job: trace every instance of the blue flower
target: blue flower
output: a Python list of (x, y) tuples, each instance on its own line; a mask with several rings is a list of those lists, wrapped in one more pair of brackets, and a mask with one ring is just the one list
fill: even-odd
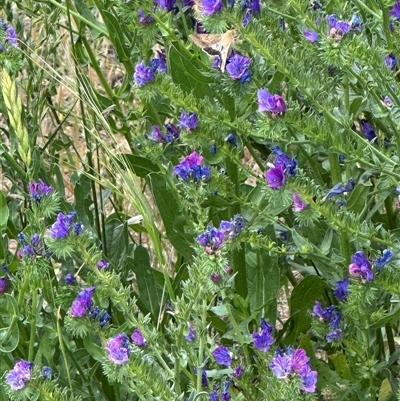
[(351, 192), (354, 188), (356, 183), (353, 179), (349, 179), (346, 183), (339, 183), (334, 186), (323, 199), (324, 200), (325, 200), (343, 193)]
[(189, 342), (193, 342), (196, 337), (196, 332), (194, 327), (190, 324), (188, 324), (188, 333), (189, 334), (185, 335), (185, 339)]
[(365, 119), (361, 119), (360, 122), (362, 129), (362, 131), (364, 135), (368, 141), (371, 141), (376, 138), (376, 134), (371, 124)]
[(207, 16), (215, 13), (221, 10), (223, 6), (223, 4), (221, 0), (201, 0), (201, 6), (202, 14)]
[(42, 376), (45, 379), (51, 379), (52, 374), (52, 370), (51, 368), (47, 366), (43, 366), (41, 370)]
[(378, 257), (375, 261), (375, 264), (378, 270), (380, 270), (392, 259), (393, 255), (393, 251), (387, 249), (382, 252), (382, 256)]
[(168, 123), (164, 125), (166, 129), (167, 133), (168, 136), (168, 133), (171, 137), (172, 135), (173, 140), (179, 139), (180, 135), (179, 129), (173, 124), (172, 123)]
[(82, 225), (79, 223), (73, 223), (76, 213), (77, 212), (71, 212), (66, 215), (62, 214), (64, 213), (59, 213), (56, 221), (49, 230), (49, 235), (54, 239), (61, 239), (65, 238), (69, 235), (71, 230), (76, 234), (80, 234), (82, 231)]
[(6, 291), (7, 285), (7, 281), (6, 277), (0, 277), (0, 293), (4, 293)]
[(160, 72), (164, 73), (167, 72), (167, 66), (165, 53), (164, 49), (162, 50), (158, 50), (157, 53), (158, 57), (151, 59), (151, 67), (154, 72)]
[(218, 346), (212, 353), (217, 363), (220, 365), (230, 366), (232, 361), (232, 357), (233, 355), (232, 353), (227, 347), (223, 346)]
[(109, 315), (107, 311), (103, 311), (99, 318), (99, 324), (102, 329), (111, 319), (111, 316)]
[(374, 277), (374, 273), (371, 269), (371, 264), (366, 256), (363, 251), (358, 251), (353, 255), (351, 259), (353, 263), (349, 265), (349, 273), (354, 277), (360, 277), (363, 283), (372, 281)]
[(135, 84), (137, 87), (143, 86), (147, 83), (155, 80), (154, 70), (150, 67), (146, 66), (144, 62), (142, 60), (142, 62), (136, 65), (135, 68), (134, 78)]
[(285, 184), (286, 180), (284, 170), (284, 168), (282, 164), (280, 164), (275, 167), (270, 168), (265, 174), (265, 177), (269, 187), (273, 189), (278, 189), (282, 187)]
[(351, 26), (349, 22), (343, 21), (337, 21), (335, 27), (340, 35), (344, 35), (348, 33), (350, 30)]
[(17, 48), (18, 48), (18, 40), (17, 35), (15, 30), (12, 26), (8, 26), (7, 31), (6, 29), (7, 35), (6, 42), (10, 44), (12, 47)]
[(324, 308), (322, 307), (320, 302), (316, 300), (313, 309), (312, 316), (317, 317), (319, 317), (319, 320), (323, 322), (330, 322), (332, 318), (333, 310), (334, 312), (335, 307), (334, 305), (328, 306), (330, 307)]
[(147, 25), (153, 21), (154, 21), (154, 18), (149, 14), (146, 15), (144, 12), (145, 11), (141, 8), (138, 9), (139, 23), (142, 25)]
[(237, 367), (233, 369), (233, 373), (232, 374), (235, 379), (239, 380), (242, 376), (244, 371), (242, 366), (241, 365), (237, 366)]
[(98, 271), (99, 270), (103, 270), (107, 271), (109, 268), (110, 264), (104, 259), (100, 259), (100, 260), (97, 264)]
[(251, 11), (251, 13), (260, 13), (261, 9), (260, 0), (242, 0), (242, 7), (243, 9), (247, 9)]
[(315, 392), (317, 379), (318, 374), (317, 371), (312, 371), (310, 366), (306, 365), (299, 373), (300, 378), (301, 382), (300, 389), (306, 392)]
[(211, 169), (207, 166), (202, 166), (201, 163), (204, 158), (196, 153), (198, 152), (194, 152), (188, 156), (179, 164), (174, 167), (173, 174), (179, 176), (182, 180), (187, 181), (191, 179), (195, 182), (202, 180), (206, 181), (210, 179), (211, 173)]
[(189, 132), (195, 130), (198, 126), (198, 118), (196, 114), (192, 112), (187, 113), (183, 111), (181, 114), (179, 122), (178, 127), (184, 129)]
[(264, 352), (267, 352), (272, 344), (274, 343), (274, 339), (271, 335), (271, 334), (273, 330), (273, 326), (266, 322), (264, 318), (261, 319), (260, 331), (256, 332), (253, 332), (252, 335), (254, 347)]
[(215, 142), (211, 145), (211, 146), (209, 150), (211, 154), (216, 154), (217, 150), (217, 146)]
[(386, 66), (392, 70), (396, 70), (395, 69), (397, 65), (397, 60), (396, 56), (392, 53), (391, 53), (386, 57), (385, 57), (384, 61)]
[(30, 194), (34, 200), (38, 203), (41, 201), (44, 196), (48, 196), (53, 190), (53, 188), (52, 187), (47, 185), (43, 180), (39, 179), (37, 183), (33, 181), (29, 183), (29, 190)]
[(336, 282), (336, 288), (334, 292), (333, 293), (336, 297), (337, 298), (342, 302), (346, 300), (349, 290), (349, 277), (347, 276), (342, 280), (340, 280)]
[(326, 21), (328, 22), (330, 28), (335, 28), (336, 26), (337, 20), (337, 16), (335, 14), (331, 14), (326, 17)]
[(312, 30), (306, 29), (303, 32), (303, 34), (306, 40), (313, 43), (318, 41), (318, 33)]
[(228, 134), (225, 138), (225, 141), (234, 147), (238, 146), (237, 145), (237, 140), (236, 136), (232, 133)]
[(361, 32), (363, 21), (361, 17), (357, 15), (353, 15), (350, 21), (351, 29), (353, 31), (357, 32)]
[(330, 332), (326, 335), (326, 340), (329, 344), (330, 343), (334, 341), (339, 341), (342, 339), (343, 335), (343, 331), (340, 329), (336, 329)]
[(73, 285), (75, 282), (75, 277), (71, 274), (67, 274), (65, 277), (65, 281), (67, 285)]
[(250, 21), (252, 14), (250, 10), (248, 9), (246, 12), (242, 22), (242, 26), (245, 27), (247, 26)]
[(212, 401), (218, 401), (219, 399), (219, 398), (218, 394), (216, 390), (213, 390), (213, 391), (209, 393), (209, 400)]
[(162, 142), (163, 140), (163, 134), (159, 126), (160, 125), (154, 125), (151, 132), (151, 136), (154, 141), (158, 142)]
[(229, 74), (232, 79), (241, 79), (245, 75), (246, 81), (241, 80), (240, 83), (249, 82), (250, 78), (249, 67), (251, 63), (250, 58), (242, 56), (239, 54), (235, 54), (229, 58), (226, 68)]

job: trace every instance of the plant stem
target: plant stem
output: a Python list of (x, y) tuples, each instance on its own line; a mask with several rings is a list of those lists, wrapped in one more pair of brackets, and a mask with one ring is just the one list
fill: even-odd
[(31, 307), (32, 311), (32, 315), (30, 335), (29, 345), (28, 358), (29, 361), (33, 361), (34, 347), (35, 340), (36, 334), (36, 328), (37, 306), (37, 299), (38, 295), (37, 292), (37, 288), (33, 289), (32, 298), (32, 305)]

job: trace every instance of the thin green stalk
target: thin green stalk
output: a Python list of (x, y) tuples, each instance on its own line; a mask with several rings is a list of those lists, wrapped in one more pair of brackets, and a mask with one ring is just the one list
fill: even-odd
[(31, 324), (29, 345), (28, 358), (29, 361), (33, 361), (34, 350), (34, 346), (36, 335), (36, 325), (37, 309), (38, 305), (37, 304), (38, 297), (37, 288), (33, 289), (32, 298), (32, 307), (31, 305), (32, 313), (32, 319), (30, 323)]
[[(198, 393), (201, 391), (202, 385), (202, 368), (199, 368), (203, 365), (204, 351), (204, 347), (205, 347), (203, 335), (200, 335), (199, 342), (198, 358), (197, 369), (197, 378), (196, 389)], [(207, 324), (206, 319), (206, 314), (207, 310), (206, 305), (206, 299), (202, 299), (202, 304), (201, 325), (202, 329), (205, 329)]]
[(292, 271), (288, 268), (285, 273), (289, 281), (292, 285), (294, 287), (295, 287), (299, 284), (298, 283)]
[(385, 200), (385, 207), (388, 221), (388, 225), (390, 229), (395, 229), (396, 227), (396, 216), (393, 210), (393, 200), (391, 196), (388, 196)]
[(261, 171), (264, 171), (265, 167), (264, 163), (263, 162), (260, 158), (256, 152), (254, 148), (250, 143), (249, 141), (244, 141), (244, 145), (246, 146), (254, 160), (257, 164)]

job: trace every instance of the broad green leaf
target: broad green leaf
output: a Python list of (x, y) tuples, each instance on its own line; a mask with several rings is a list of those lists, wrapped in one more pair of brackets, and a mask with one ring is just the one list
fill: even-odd
[(276, 257), (270, 257), (267, 251), (260, 249), (255, 252), (251, 252), (247, 247), (246, 257), (247, 273), (248, 289), (250, 309), (252, 315), (258, 312), (259, 316), (257, 318), (263, 317), (273, 323), (276, 319), (276, 314), (277, 296), (280, 286), (280, 273)]
[(179, 207), (175, 201), (176, 194), (171, 191), (167, 186), (165, 179), (161, 174), (150, 174), (147, 178), (149, 182), (153, 197), (157, 205), (165, 227), (167, 237), (176, 250), (187, 259), (191, 259), (192, 251), (191, 246), (193, 238), (184, 234), (186, 222), (179, 209)]
[(320, 246), (320, 249), (323, 254), (326, 255), (328, 254), (331, 248), (332, 241), (333, 237), (334, 229), (333, 231), (332, 227), (329, 227), (325, 234), (325, 236)]
[(7, 227), (7, 223), (9, 215), (9, 210), (7, 205), (6, 198), (2, 192), (0, 190), (0, 232), (5, 230)]
[(114, 219), (106, 222), (105, 234), (107, 254), (108, 259), (114, 266), (122, 268), (124, 266), (119, 266), (120, 262), (124, 260), (126, 256), (128, 244), (128, 234), (126, 224), (121, 224), (120, 220)]
[(105, 352), (103, 348), (94, 343), (90, 337), (91, 336), (85, 336), (83, 340), (84, 344), (86, 350), (92, 358), (96, 360), (96, 361), (103, 362), (105, 357)]
[(338, 354), (333, 354), (329, 356), (329, 358), (332, 362), (335, 368), (335, 370), (341, 378), (348, 380), (352, 380), (352, 378), (346, 357), (343, 353), (336, 353)]
[(101, 36), (101, 31), (105, 31), (106, 29), (105, 25), (104, 24), (99, 22), (92, 13), (89, 8), (84, 1), (80, 0), (74, 0), (75, 6), (78, 13), (87, 20), (96, 26), (100, 28), (100, 31), (95, 29), (94, 27), (90, 26), (90, 29), (94, 38), (99, 38), (97, 37)]
[(367, 202), (367, 198), (369, 194), (370, 190), (370, 187), (362, 184), (358, 184), (351, 193), (351, 195), (347, 202), (346, 206), (348, 210), (352, 211), (358, 214), (359, 213), (365, 208)]
[(151, 313), (154, 322), (157, 322), (160, 310), (160, 305), (162, 301), (162, 289), (157, 285), (153, 269), (150, 264), (150, 260), (148, 252), (143, 246), (137, 246), (134, 253), (134, 258), (127, 258), (127, 267), (135, 273), (136, 281), (138, 287), (140, 300)]
[(382, 383), (380, 388), (379, 393), (378, 401), (388, 401), (394, 394), (390, 383), (388, 379), (384, 379)]
[(382, 327), (389, 323), (397, 323), (397, 322), (400, 318), (400, 304), (398, 304), (393, 311), (387, 314), (377, 321), (371, 325), (370, 326), (371, 329), (377, 329)]
[(159, 172), (159, 167), (150, 160), (143, 157), (130, 154), (123, 155), (126, 162), (126, 165), (130, 167), (134, 174), (140, 177), (146, 177), (149, 173)]

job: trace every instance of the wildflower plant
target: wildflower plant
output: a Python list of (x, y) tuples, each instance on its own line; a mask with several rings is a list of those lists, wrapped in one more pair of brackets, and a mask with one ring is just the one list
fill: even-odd
[[(38, 135), (42, 114), (34, 115), (39, 101), (18, 71), (21, 66), (21, 47), (32, 61), (31, 46), (25, 46), (10, 23), (0, 22), (0, 58), (5, 140), (0, 149), (0, 160), (9, 189), (0, 195), (0, 264), (0, 352), (1, 399), (84, 400), (306, 400), (327, 399), (396, 400), (399, 395), (396, 340), (399, 318), (399, 202), (400, 158), (398, 74), (400, 2), (332, 2), (294, 0), (289, 2), (200, 0), (116, 1), (112, 2), (40, 2), (31, 17), (54, 18), (70, 39), (77, 85), (70, 90), (80, 106), (78, 117), (87, 152), (74, 158), (57, 109), (48, 103), (58, 127), (51, 136)], [(107, 80), (95, 50), (102, 40), (108, 40), (123, 76), (113, 87)], [(57, 78), (57, 63), (46, 71), (27, 61), (29, 72)], [(49, 40), (55, 40), (50, 24), (43, 25)], [(97, 85), (87, 78), (87, 71), (98, 76)], [(118, 141), (124, 141), (126, 153), (121, 155)], [(278, 306), (286, 299), (287, 313)]]

